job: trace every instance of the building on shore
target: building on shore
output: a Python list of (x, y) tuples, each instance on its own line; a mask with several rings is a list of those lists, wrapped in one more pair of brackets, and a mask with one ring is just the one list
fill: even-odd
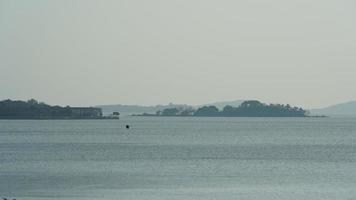
[(70, 107), (71, 111), (71, 117), (74, 118), (101, 118), (102, 116), (102, 110), (101, 108), (87, 107)]

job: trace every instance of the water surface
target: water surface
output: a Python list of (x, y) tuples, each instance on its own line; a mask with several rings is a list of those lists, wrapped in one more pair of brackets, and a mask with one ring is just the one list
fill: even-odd
[[(266, 200), (313, 199), (319, 200), (338, 199), (352, 200), (356, 198), (356, 118), (201, 118), (127, 117), (119, 120), (0, 120), (0, 195), (20, 199), (109, 199), (143, 199), (147, 200), (180, 199), (188, 200), (225, 199)], [(125, 129), (125, 124), (130, 124), (132, 129)]]

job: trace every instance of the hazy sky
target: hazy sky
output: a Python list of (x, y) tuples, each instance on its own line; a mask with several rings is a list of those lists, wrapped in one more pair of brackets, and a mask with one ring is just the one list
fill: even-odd
[(323, 106), (356, 99), (356, 2), (352, 0), (247, 0), (159, 0), (110, 0), (0, 0), (0, 99), (26, 99), (33, 98), (53, 104), (66, 105), (90, 105), (114, 103), (129, 104), (163, 104), (171, 102), (193, 104), (207, 103), (223, 100), (248, 99), (257, 99), (266, 102), (288, 103), (308, 108)]

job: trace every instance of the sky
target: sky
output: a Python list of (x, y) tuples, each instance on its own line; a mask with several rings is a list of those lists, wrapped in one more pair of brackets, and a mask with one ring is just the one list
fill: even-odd
[(0, 0), (0, 99), (19, 99), (24, 100), (32, 98), (51, 104), (80, 106), (110, 104), (132, 104), (151, 105), (172, 103), (201, 104), (219, 101), (246, 99), (255, 99), (268, 103), (287, 103), (308, 108), (317, 108), (347, 101), (356, 100), (356, 2), (352, 0), (248, 0), (100, 0)]

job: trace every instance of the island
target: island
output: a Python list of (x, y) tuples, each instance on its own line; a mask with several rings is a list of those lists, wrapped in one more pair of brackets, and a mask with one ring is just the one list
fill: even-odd
[(216, 106), (205, 106), (195, 109), (192, 107), (183, 107), (167, 108), (163, 110), (158, 111), (154, 114), (144, 113), (138, 116), (162, 116), (166, 117), (175, 116), (180, 116), (185, 117), (189, 116), (202, 117), (309, 117), (309, 112), (299, 107), (293, 107), (288, 104), (266, 104), (256, 100), (251, 100), (245, 101), (239, 106), (235, 107), (227, 105), (220, 111)]
[(6, 100), (0, 101), (0, 119), (105, 119), (108, 117), (103, 117), (101, 108), (89, 107), (72, 107), (68, 106), (64, 107), (58, 106), (51, 106), (45, 103), (32, 99), (27, 101), (23, 101), (17, 100), (16, 101), (8, 99)]

